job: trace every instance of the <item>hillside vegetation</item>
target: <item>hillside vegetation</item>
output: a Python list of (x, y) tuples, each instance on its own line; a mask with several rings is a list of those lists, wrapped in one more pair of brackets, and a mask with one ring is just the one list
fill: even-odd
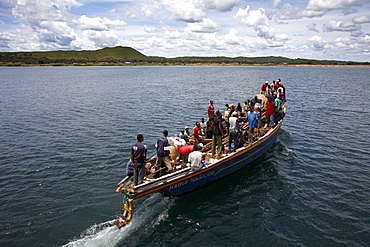
[(281, 57), (238, 57), (234, 58), (226, 57), (180, 57), (176, 58), (154, 57), (149, 57), (130, 47), (126, 47), (118, 46), (119, 47), (105, 48), (94, 51), (56, 51), (34, 52), (0, 52), (0, 65), (12, 66), (33, 65), (106, 65), (143, 64), (230, 64), (253, 65), (370, 65), (368, 62), (363, 63), (359, 62), (343, 61), (314, 60), (302, 59), (292, 59)]

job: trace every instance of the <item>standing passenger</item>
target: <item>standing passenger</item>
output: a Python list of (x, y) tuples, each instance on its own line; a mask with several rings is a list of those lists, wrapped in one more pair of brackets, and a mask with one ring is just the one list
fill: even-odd
[(136, 185), (142, 183), (145, 175), (145, 156), (146, 158), (145, 150), (145, 146), (141, 143), (144, 139), (143, 135), (138, 133), (137, 138), (137, 142), (132, 146), (131, 151), (131, 158), (130, 156), (134, 169), (134, 185)]
[(258, 118), (257, 114), (251, 107), (249, 111), (247, 114), (248, 124), (249, 124), (248, 139), (249, 142), (253, 143), (253, 137), (254, 129), (256, 126)]
[(266, 81), (262, 86), (260, 89), (260, 94), (261, 94), (265, 95), (267, 87), (269, 86), (268, 81)]
[(193, 144), (197, 145), (200, 141), (200, 137), (202, 132), (200, 125), (200, 123), (198, 122), (196, 122), (196, 126), (193, 129), (193, 133), (194, 141), (195, 143)]
[(164, 148), (169, 146), (169, 142), (167, 138), (168, 134), (168, 131), (166, 130), (163, 131), (163, 136), (159, 137), (157, 140), (156, 147), (157, 145), (157, 155), (158, 157), (156, 163), (156, 167), (160, 167), (162, 163), (163, 162), (164, 162), (167, 168), (167, 169), (169, 173), (172, 169), (172, 167), (171, 162), (169, 157), (166, 153)]
[(209, 119), (210, 118), (214, 118), (215, 114), (215, 109), (213, 105), (213, 101), (211, 99), (210, 101), (210, 105), (209, 103), (207, 110)]
[(202, 135), (206, 135), (207, 124), (206, 123), (204, 118), (201, 118), (200, 126), (202, 131)]
[(213, 118), (209, 118), (206, 122), (207, 126), (206, 137), (208, 139), (212, 139), (213, 131)]
[(218, 151), (217, 155), (221, 155), (222, 149), (222, 137), (224, 134), (223, 135), (222, 122), (222, 115), (223, 114), (219, 113), (218, 114), (214, 119), (213, 127), (212, 146), (212, 155), (214, 155), (215, 153), (216, 143), (217, 145)]
[(275, 106), (274, 122), (275, 126), (276, 125), (278, 121), (278, 117), (282, 102), (279, 98), (276, 97), (274, 102)]
[(265, 113), (267, 117), (267, 122), (268, 126), (273, 127), (274, 125), (274, 119), (275, 109), (275, 105), (273, 100), (270, 96), (269, 100), (266, 105), (266, 113)]
[(236, 148), (237, 150), (238, 142), (237, 144), (238, 136), (238, 129), (239, 125), (237, 115), (237, 113), (233, 113), (233, 114), (229, 119), (229, 151), (232, 152), (232, 150), (231, 145), (233, 140), (234, 142), (234, 147), (233, 151), (235, 152)]

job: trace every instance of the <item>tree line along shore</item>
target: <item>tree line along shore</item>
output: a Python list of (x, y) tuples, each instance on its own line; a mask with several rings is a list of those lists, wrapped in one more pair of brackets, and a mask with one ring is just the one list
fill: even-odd
[(150, 65), (199, 65), (252, 66), (370, 66), (370, 62), (337, 61), (335, 60), (322, 60), (300, 59), (302, 58), (293, 59), (272, 56), (268, 57), (237, 57), (233, 58), (229, 57), (183, 57), (171, 58), (147, 56), (132, 48), (119, 46), (117, 47), (109, 47), (93, 51), (56, 51), (34, 52), (0, 52), (0, 66), (105, 66)]

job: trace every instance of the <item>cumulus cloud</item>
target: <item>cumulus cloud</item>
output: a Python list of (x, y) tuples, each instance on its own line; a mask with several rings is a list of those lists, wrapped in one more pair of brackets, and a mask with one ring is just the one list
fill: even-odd
[(48, 47), (48, 44), (57, 48), (62, 47), (68, 47), (75, 38), (76, 36), (73, 30), (69, 27), (67, 22), (70, 17), (68, 11), (68, 9), (74, 6), (80, 6), (80, 3), (73, 0), (60, 0), (56, 1), (40, 0), (32, 0), (26, 1), (17, 1), (16, 4), (12, 10), (12, 14), (17, 17), (18, 17), (24, 28), (28, 29), (32, 34), (30, 39), (34, 39), (34, 42), (44, 43), (43, 46)]
[(357, 24), (370, 23), (370, 15), (363, 15), (361, 16), (360, 16), (353, 18), (353, 22)]
[(179, 21), (188, 22), (188, 23), (201, 22), (206, 16), (206, 12), (210, 11), (214, 11), (225, 12), (232, 10), (241, 0), (180, 0), (176, 1), (168, 0), (162, 0), (161, 2), (165, 8), (169, 10), (172, 14), (172, 19)]
[(356, 24), (352, 22), (347, 22), (335, 21), (331, 20), (326, 24), (324, 26), (325, 31), (327, 32), (340, 31), (344, 32), (360, 30), (361, 28), (361, 26)]
[(328, 1), (318, 0), (310, 0), (306, 7), (302, 8), (296, 7), (290, 4), (285, 4), (282, 9), (282, 10), (278, 15), (279, 19), (287, 20), (288, 19), (298, 19), (306, 17), (309, 18), (318, 17), (322, 16), (329, 11), (337, 9), (346, 9), (350, 7), (359, 5), (361, 0), (332, 0)]
[(101, 31), (89, 30), (85, 30), (84, 32), (83, 30), (83, 35), (93, 42), (97, 47), (102, 47), (113, 46), (117, 43), (118, 37), (113, 31)]
[(307, 10), (318, 11), (322, 11), (326, 12), (330, 10), (337, 9), (343, 9), (356, 5), (361, 1), (359, 0), (332, 0), (328, 1), (318, 0), (310, 0), (306, 8)]
[(239, 9), (234, 17), (242, 23), (249, 27), (253, 27), (256, 32), (258, 37), (263, 38), (269, 40), (267, 45), (274, 47), (278, 46), (282, 46), (288, 39), (289, 41), (288, 35), (284, 34), (276, 34), (274, 28), (269, 24), (269, 20), (266, 14), (266, 12), (262, 7), (257, 10), (249, 10), (249, 6), (245, 9)]
[(275, 7), (279, 6), (282, 0), (273, 0), (273, 6)]
[(341, 38), (337, 38), (335, 41), (337, 45), (338, 46), (342, 47), (346, 47), (350, 45), (351, 43), (351, 41), (349, 37), (339, 37)]
[[(203, 1), (204, 7), (204, 9), (208, 11), (211, 10), (215, 10), (223, 12), (229, 11), (235, 7), (240, 1), (241, 0), (205, 0)], [(201, 0), (200, 2), (202, 2)]]
[(365, 44), (370, 45), (370, 35), (365, 35), (365, 36), (359, 39), (358, 42), (360, 44)]
[(38, 31), (39, 37), (42, 41), (46, 42), (55, 43), (61, 46), (69, 46), (71, 42), (75, 39), (76, 36), (74, 32), (68, 25), (66, 22), (48, 21), (44, 21), (40, 22)]
[(317, 35), (310, 37), (308, 40), (310, 44), (311, 44), (313, 48), (321, 50), (325, 48), (328, 48), (329, 45), (327, 41), (323, 40), (322, 37), (321, 37)]
[(352, 37), (359, 37), (363, 35), (364, 33), (364, 32), (360, 30), (355, 30), (357, 31), (352, 31), (351, 34)]
[(10, 48), (10, 46), (11, 42), (14, 37), (14, 35), (8, 32), (4, 32), (0, 33), (0, 47), (3, 48)]
[(306, 26), (307, 27), (309, 31), (318, 32), (320, 31), (316, 28), (317, 24), (314, 23)]
[(178, 1), (164, 0), (163, 3), (169, 11), (171, 11), (173, 15), (172, 19), (191, 23), (194, 22), (198, 22), (202, 20), (205, 16), (205, 12), (201, 9), (201, 7), (198, 2), (186, 1)]
[(211, 33), (216, 32), (220, 30), (220, 28), (218, 24), (212, 20), (208, 18), (204, 18), (201, 22), (194, 23), (190, 23), (189, 22), (188, 27), (191, 32), (208, 33)]
[(121, 20), (109, 20), (108, 18), (104, 17), (105, 18), (96, 17), (90, 18), (85, 15), (83, 15), (75, 22), (81, 30), (85, 30), (106, 31), (112, 29), (110, 28), (121, 29), (128, 24), (127, 23)]
[(248, 26), (250, 26), (252, 27), (261, 25), (266, 26), (268, 25), (268, 19), (265, 14), (265, 10), (262, 8), (257, 9), (259, 10), (255, 10), (249, 11), (249, 6), (245, 9), (239, 9), (236, 14), (235, 17), (237, 19), (242, 23)]
[(226, 44), (231, 45), (238, 45), (242, 43), (242, 38), (238, 36), (238, 32), (235, 28), (231, 28), (227, 34), (226, 34), (224, 38), (225, 38), (225, 40)]

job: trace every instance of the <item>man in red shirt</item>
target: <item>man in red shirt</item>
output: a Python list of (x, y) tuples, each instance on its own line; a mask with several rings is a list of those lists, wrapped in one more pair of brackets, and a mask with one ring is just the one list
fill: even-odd
[(214, 118), (215, 114), (213, 103), (213, 101), (211, 100), (209, 105), (208, 106), (207, 110), (208, 114), (209, 119), (210, 118)]
[(260, 93), (261, 94), (265, 95), (266, 89), (269, 85), (267, 80), (262, 86), (260, 89), (261, 90)]
[(202, 128), (201, 130), (200, 123), (198, 122), (196, 122), (196, 126), (193, 128), (193, 132), (194, 140), (195, 141), (194, 145), (197, 145), (200, 141), (200, 137), (202, 133)]
[(188, 157), (189, 155), (193, 150), (194, 145), (187, 145), (182, 147), (178, 150), (181, 156), (180, 159), (182, 159), (186, 164), (188, 161)]
[(271, 127), (274, 126), (274, 120), (275, 108), (275, 104), (271, 96), (269, 99), (269, 100), (266, 105), (266, 113), (268, 127), (269, 126)]

